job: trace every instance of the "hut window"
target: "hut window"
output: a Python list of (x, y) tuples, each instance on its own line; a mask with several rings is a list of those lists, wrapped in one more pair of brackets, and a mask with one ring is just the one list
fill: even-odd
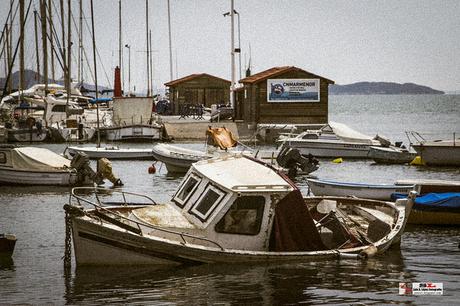
[(200, 181), (200, 178), (192, 174), (184, 182), (175, 196), (173, 200), (181, 208), (185, 206), (185, 204), (190, 197), (194, 192)]
[(6, 154), (2, 152), (1, 154), (0, 152), (0, 162), (1, 164), (5, 164), (7, 162), (6, 158)]
[(214, 210), (225, 195), (225, 192), (214, 186), (208, 185), (205, 191), (197, 202), (197, 203), (190, 211), (190, 213), (196, 216), (202, 221), (206, 221), (212, 212)]
[(236, 200), (221, 220), (217, 223), (215, 228), (216, 232), (232, 234), (252, 235), (256, 235), (260, 232), (265, 202), (265, 198), (262, 196), (240, 196)]

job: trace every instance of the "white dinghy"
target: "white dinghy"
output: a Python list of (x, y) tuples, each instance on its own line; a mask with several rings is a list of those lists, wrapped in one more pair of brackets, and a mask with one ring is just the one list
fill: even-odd
[[(124, 265), (137, 264), (170, 265), (212, 263), (242, 263), (297, 262), (345, 257), (357, 257), (381, 253), (400, 241), (414, 197), (394, 203), (360, 199), (323, 197), (303, 198), (300, 192), (288, 178), (265, 164), (244, 156), (234, 156), (226, 158), (206, 160), (194, 163), (169, 203), (158, 204), (148, 197), (119, 191), (118, 201), (113, 201), (117, 191), (93, 188), (73, 188), (69, 205), (65, 206), (67, 227), (72, 234), (77, 265)], [(66, 254), (70, 254), (70, 244), (66, 244)], [(91, 209), (84, 209), (83, 205), (90, 205)]]
[(152, 150), (147, 148), (124, 148), (116, 146), (107, 146), (103, 147), (91, 146), (69, 146), (64, 153), (67, 151), (72, 157), (79, 152), (85, 153), (91, 159), (107, 158), (111, 160), (153, 160), (154, 156)]

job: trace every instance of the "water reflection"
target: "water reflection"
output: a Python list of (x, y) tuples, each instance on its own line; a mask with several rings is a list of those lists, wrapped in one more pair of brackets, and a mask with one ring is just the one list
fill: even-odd
[(1, 255), (0, 253), (0, 271), (13, 271), (15, 270), (14, 261), (12, 257), (8, 255)]
[(312, 262), (298, 264), (262, 265), (249, 265), (215, 264), (164, 269), (149, 267), (80, 267), (76, 269), (70, 285), (66, 290), (65, 298), (68, 303), (130, 303), (141, 302), (184, 303), (205, 304), (211, 301), (226, 304), (286, 304), (297, 303), (328, 304), (336, 300), (346, 304), (368, 301), (375, 303), (408, 302), (408, 297), (398, 296), (398, 283), (404, 281), (415, 281), (415, 277), (406, 269), (401, 251), (397, 249), (388, 252), (382, 256), (365, 261), (349, 260)]

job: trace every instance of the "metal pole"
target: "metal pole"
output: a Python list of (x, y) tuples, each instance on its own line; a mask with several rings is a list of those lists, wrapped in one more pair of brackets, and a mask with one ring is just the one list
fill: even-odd
[(127, 44), (125, 46), (128, 50), (128, 95), (132, 94), (131, 93), (131, 86), (130, 69), (130, 62), (131, 64), (130, 55), (130, 50), (131, 46)]
[(98, 95), (98, 88), (97, 75), (96, 54), (95, 32), (94, 29), (95, 28), (94, 23), (94, 17), (93, 0), (90, 0), (91, 12), (92, 33), (92, 37), (93, 57), (94, 72), (95, 90), (96, 107), (97, 121), (97, 146), (99, 149), (100, 145), (100, 137), (99, 120), (99, 116)]
[(234, 99), (235, 79), (236, 79), (235, 72), (235, 58), (234, 37), (234, 14), (235, 16), (234, 9), (234, 0), (231, 0), (230, 17), (231, 15), (231, 77), (230, 98), (230, 104), (233, 109), (234, 109)]
[(50, 57), (51, 61), (51, 76), (54, 83), (56, 81), (55, 76), (55, 68), (54, 51), (54, 47), (53, 30), (52, 11), (52, 0), (49, 0), (48, 3), (49, 27), (51, 34), (49, 35), (50, 37), (50, 49), (51, 53)]
[(242, 79), (241, 62), (241, 44), (240, 21), (240, 16), (239, 12), (236, 12), (236, 13), (238, 17), (238, 39), (239, 57), (239, 77), (240, 81)]
[[(169, 48), (170, 66), (170, 81), (174, 80), (173, 79), (173, 67), (172, 48), (172, 41), (171, 24), (170, 5), (170, 0), (167, 1), (168, 9), (168, 26), (169, 44)], [(177, 71), (177, 66), (176, 69)]]
[(34, 20), (35, 36), (35, 40), (36, 58), (37, 72), (36, 77), (36, 81), (39, 82), (40, 82), (39, 78), (40, 72), (40, 61), (39, 56), (38, 37), (38, 31), (37, 12), (38, 11), (34, 10)]
[(71, 91), (71, 31), (71, 21), (72, 17), (71, 12), (71, 0), (68, 0), (67, 6), (68, 12), (68, 17), (67, 15), (68, 21), (68, 27), (67, 32), (68, 30), (67, 36), (68, 40), (67, 67), (67, 72), (66, 85), (67, 97), (67, 101), (66, 103), (68, 108), (68, 106), (70, 101)]
[(24, 63), (25, 52), (24, 47), (24, 30), (25, 24), (24, 20), (25, 10), (25, 5), (24, 0), (19, 0), (20, 22), (20, 53), (19, 70), (20, 76), (19, 89), (20, 91), (25, 89), (25, 81), (24, 68), (25, 70)]
[(148, 27), (149, 29), (148, 22), (148, 0), (146, 0), (146, 44), (147, 54), (146, 52), (147, 59), (146, 57), (147, 65), (147, 96), (150, 96), (150, 82), (149, 63), (149, 54), (148, 33)]
[(66, 80), (67, 66), (66, 48), (65, 37), (65, 23), (64, 4), (64, 0), (60, 0), (60, 4), (61, 24), (61, 51), (63, 66), (64, 80)]
[(82, 84), (83, 66), (83, 47), (82, 43), (83, 39), (83, 17), (82, 0), (79, 0), (79, 37), (78, 66), (78, 75), (77, 79), (79, 84)]
[(45, 88), (45, 94), (47, 93), (48, 89), (48, 69), (47, 38), (47, 30), (46, 9), (46, 0), (40, 0), (41, 16), (42, 39), (43, 57), (43, 73)]
[(152, 33), (150, 29), (149, 34), (149, 42), (150, 56), (150, 78), (151, 90), (152, 96), (154, 95), (153, 90), (153, 71), (154, 73), (153, 66), (153, 57), (152, 40)]

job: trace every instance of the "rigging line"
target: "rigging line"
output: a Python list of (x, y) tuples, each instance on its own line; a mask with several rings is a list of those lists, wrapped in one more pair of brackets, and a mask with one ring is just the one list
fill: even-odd
[(2, 32), (0, 39), (0, 44), (3, 39), (4, 35), (4, 33), (5, 33), (9, 18), (10, 18), (12, 11), (13, 6), (11, 5), (5, 22)]
[[(10, 16), (12, 15), (8, 16), (11, 17), (8, 19), (7, 17), (7, 20), (6, 20), (4, 28), (8, 25), (8, 21), (10, 19), (11, 21), (11, 25), (12, 23), (15, 19), (19, 8), (19, 1), (16, 7), (15, 11), (12, 17)], [(12, 28), (9, 29), (10, 33), (9, 35), (12, 35)], [(10, 9), (11, 10), (13, 6), (11, 6)], [(0, 54), (0, 58), (2, 55), (3, 54)], [(14, 4), (14, 1), (13, 2)]]
[[(7, 77), (5, 81), (3, 90), (2, 91), (2, 98), (5, 96), (7, 85), (11, 76), (11, 71), (13, 67), (14, 61), (17, 55), (19, 47), (20, 41), (20, 40), (24, 38), (20, 35), (18, 41), (16, 45), (15, 51), (13, 56), (12, 61), (9, 66), (8, 76)], [(33, 0), (30, 0), (29, 3), (27, 10), (22, 26), (24, 26), (25, 25), (30, 11), (31, 5)]]
[[(112, 82), (111, 82), (109, 78), (106, 70), (101, 57), (99, 53), (99, 48), (98, 50), (97, 45), (95, 49), (97, 56), (97, 57), (99, 60), (99, 64), (101, 65), (108, 84), (109, 84), (109, 87), (113, 88)], [(85, 22), (85, 24), (89, 32), (91, 32), (90, 29), (88, 22), (86, 18), (84, 18)], [(83, 12), (83, 17), (86, 17), (84, 13)]]

